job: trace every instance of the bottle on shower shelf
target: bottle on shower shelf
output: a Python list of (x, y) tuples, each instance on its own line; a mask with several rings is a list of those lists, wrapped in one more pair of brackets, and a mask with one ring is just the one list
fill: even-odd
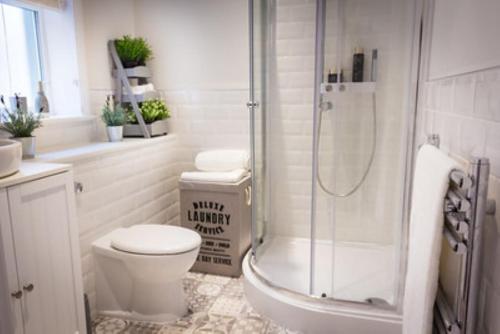
[(364, 58), (364, 52), (363, 48), (357, 47), (354, 50), (353, 61), (352, 82), (363, 82), (363, 78)]
[(334, 67), (332, 72), (331, 69), (328, 74), (328, 83), (336, 83), (338, 80), (338, 75), (336, 67)]

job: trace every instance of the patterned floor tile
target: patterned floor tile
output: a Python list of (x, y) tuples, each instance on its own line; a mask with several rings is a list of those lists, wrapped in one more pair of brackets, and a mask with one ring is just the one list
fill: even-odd
[(228, 296), (238, 298), (243, 298), (244, 300), (244, 290), (242, 281), (234, 279), (229, 282), (225, 285), (222, 293), (224, 296)]
[(231, 331), (231, 334), (250, 334), (265, 333), (266, 328), (268, 324), (265, 320), (259, 317), (244, 317), (246, 318), (241, 318), (237, 320)]
[(94, 330), (95, 334), (115, 334), (119, 333), (127, 328), (127, 324), (125, 320), (119, 319), (105, 318), (101, 318), (103, 319), (96, 319), (96, 324), (94, 328)]
[(191, 313), (173, 323), (165, 324), (159, 324), (126, 320), (101, 316), (95, 319), (93, 329), (94, 334), (198, 334), (204, 333), (223, 334), (291, 334), (296, 333), (279, 326), (267, 319), (262, 317), (252, 309), (245, 297), (242, 278), (235, 278), (189, 272), (183, 282), (183, 284)]
[(217, 296), (221, 293), (222, 289), (221, 285), (216, 284), (212, 283), (207, 283), (203, 282), (205, 283), (200, 283), (196, 289), (196, 292), (201, 295), (209, 296), (213, 297)]
[(209, 314), (227, 315), (226, 316), (238, 317), (242, 313), (245, 303), (243, 300), (235, 298), (230, 298), (222, 296), (215, 301), (209, 310)]

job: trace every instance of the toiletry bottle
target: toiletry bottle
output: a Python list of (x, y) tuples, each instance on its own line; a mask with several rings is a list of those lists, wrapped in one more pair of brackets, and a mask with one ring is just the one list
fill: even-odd
[(363, 82), (363, 76), (364, 58), (363, 49), (358, 47), (354, 49), (353, 61), (353, 65), (352, 82)]
[(336, 67), (333, 68), (333, 73), (330, 69), (328, 76), (328, 83), (336, 83), (337, 81), (338, 74), (337, 73)]
[(377, 49), (373, 49), (372, 52), (372, 57), (371, 72), (371, 76), (370, 80), (373, 82), (376, 82), (377, 80), (377, 76), (378, 58), (378, 51)]
[(49, 113), (49, 107), (48, 100), (44, 92), (43, 86), (43, 82), (39, 80), (38, 85), (38, 92), (35, 98), (35, 112), (45, 113), (45, 114)]
[(338, 76), (338, 82), (344, 82), (344, 78), (343, 69), (341, 69)]

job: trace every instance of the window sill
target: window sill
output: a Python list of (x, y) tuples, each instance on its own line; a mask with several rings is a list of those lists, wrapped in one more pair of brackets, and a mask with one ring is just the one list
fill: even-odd
[(41, 122), (42, 122), (42, 126), (51, 127), (63, 125), (67, 125), (72, 124), (72, 125), (88, 123), (95, 121), (97, 117), (93, 115), (68, 116), (48, 115), (50, 116), (42, 117)]
[(172, 134), (148, 139), (140, 138), (126, 138), (120, 142), (98, 142), (90, 143), (86, 145), (58, 150), (54, 150), (47, 152), (37, 154), (36, 158), (31, 161), (58, 163), (75, 163), (79, 161), (93, 159), (107, 155), (141, 148), (156, 144), (169, 142), (174, 143), (176, 139), (176, 135)]

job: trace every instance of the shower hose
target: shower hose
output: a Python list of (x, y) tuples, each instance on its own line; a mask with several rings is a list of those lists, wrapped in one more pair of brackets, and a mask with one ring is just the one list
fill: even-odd
[[(372, 94), (372, 106), (373, 127), (372, 136), (373, 136), (370, 156), (368, 165), (359, 181), (348, 191), (343, 193), (338, 192), (335, 190), (328, 189), (323, 182), (320, 172), (319, 163), (317, 163), (317, 180), (319, 185), (324, 192), (332, 196), (337, 197), (347, 197), (355, 193), (359, 189), (366, 179), (369, 172), (372, 166), (375, 154), (376, 146), (377, 131), (376, 112), (376, 102), (375, 91)], [(319, 151), (321, 136), (322, 122), (323, 114), (327, 111), (320, 107), (320, 114), (318, 124), (318, 129), (317, 150)], [(320, 152), (317, 152), (318, 157)]]

